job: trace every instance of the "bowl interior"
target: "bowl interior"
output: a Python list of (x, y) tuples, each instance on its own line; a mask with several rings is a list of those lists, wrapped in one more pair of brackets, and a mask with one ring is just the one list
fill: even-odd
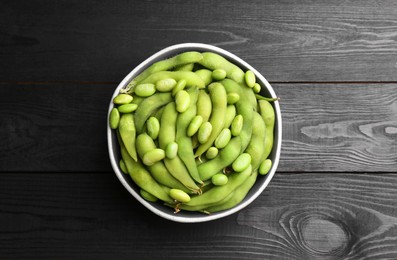
[[(259, 175), (255, 184), (242, 202), (237, 206), (231, 209), (207, 215), (199, 212), (188, 212), (182, 211), (178, 213), (174, 213), (172, 208), (164, 206), (160, 203), (155, 203), (149, 202), (141, 198), (138, 187), (132, 180), (129, 175), (123, 174), (119, 167), (119, 161), (121, 158), (120, 149), (115, 132), (107, 125), (107, 132), (109, 155), (114, 172), (122, 184), (137, 200), (154, 213), (169, 220), (186, 223), (203, 222), (218, 219), (234, 213), (240, 210), (248, 205), (261, 194), (268, 184), (275, 173), (277, 168), (280, 156), (282, 131), (281, 125), (281, 113), (278, 101), (272, 102), (276, 115), (273, 150), (269, 156), (273, 163), (272, 167), (268, 174), (264, 176)], [(244, 70), (251, 70), (255, 73), (257, 81), (262, 87), (260, 95), (271, 97), (276, 97), (274, 90), (265, 78), (255, 69), (247, 63), (235, 55), (218, 47), (210, 45), (198, 43), (184, 43), (171, 46), (160, 51), (150, 57), (139, 65), (124, 78), (120, 83), (113, 94), (112, 99), (135, 77), (154, 62), (174, 56), (182, 52), (191, 51), (196, 51), (203, 52), (210, 51), (221, 55)], [(111, 100), (108, 114), (114, 106)]]

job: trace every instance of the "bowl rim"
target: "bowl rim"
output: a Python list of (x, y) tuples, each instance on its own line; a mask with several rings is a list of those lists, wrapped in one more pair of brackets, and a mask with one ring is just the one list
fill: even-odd
[(272, 102), (275, 112), (276, 122), (275, 129), (277, 129), (277, 140), (273, 145), (272, 154), (274, 154), (274, 158), (271, 169), (266, 176), (266, 179), (256, 192), (233, 208), (208, 215), (187, 217), (183, 216), (179, 216), (171, 211), (166, 213), (158, 209), (142, 198), (129, 184), (124, 178), (125, 174), (120, 171), (113, 147), (112, 129), (110, 127), (108, 122), (110, 113), (114, 106), (112, 100), (119, 92), (123, 88), (136, 76), (144, 69), (162, 56), (173, 52), (177, 53), (181, 49), (188, 49), (192, 51), (196, 49), (204, 51), (211, 51), (221, 55), (230, 61), (239, 63), (238, 67), (242, 66), (254, 72), (255, 76), (264, 84), (271, 97), (275, 98), (277, 97), (272, 87), (265, 77), (249, 64), (245, 61), (234, 54), (221, 48), (210, 44), (186, 42), (172, 45), (164, 48), (155, 53), (142, 62), (137, 66), (122, 80), (114, 91), (109, 106), (107, 120), (107, 134), (108, 150), (111, 164), (114, 172), (121, 183), (132, 196), (153, 213), (165, 219), (182, 223), (197, 223), (210, 221), (222, 218), (233, 214), (241, 210), (253, 202), (264, 190), (269, 184), (275, 173), (279, 163), (281, 151), (282, 135), (282, 122), (280, 106), (278, 101)]

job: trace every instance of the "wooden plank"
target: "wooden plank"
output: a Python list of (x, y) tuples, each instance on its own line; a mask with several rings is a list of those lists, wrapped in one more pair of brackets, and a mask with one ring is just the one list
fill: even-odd
[(262, 72), (268, 80), (281, 82), (290, 81), (312, 82), (325, 81), (397, 81), (396, 65), (397, 47), (396, 36), (397, 2), (392, 0), (376, 1), (325, 1), (275, 1), (217, 1), (120, 1), (114, 2), (100, 1), (46, 1), (2, 1), (0, 5), (1, 26), (1, 45), (0, 54), (3, 65), (0, 81), (62, 81), (69, 80), (118, 82), (139, 63), (155, 52), (169, 45), (184, 42), (202, 42), (222, 47), (240, 56)]
[[(283, 118), (283, 136), (282, 153), (279, 170), (286, 172), (316, 172), (339, 171), (396, 172), (397, 165), (397, 84), (371, 84), (367, 85), (353, 84), (273, 84), (275, 91), (281, 98), (280, 102)], [(0, 148), (0, 172), (12, 171), (98, 171), (102, 172), (111, 170), (107, 151), (106, 130), (107, 110), (115, 85), (43, 84), (33, 85), (3, 85), (0, 89), (0, 134), (2, 141)]]
[(375, 171), (386, 172), (396, 172), (397, 165), (397, 84), (370, 84), (366, 85), (350, 84), (304, 84), (300, 85), (274, 85), (275, 90), (281, 97), (281, 107), (283, 118), (283, 135), (282, 154), (280, 171), (317, 171), (321, 172), (332, 171), (371, 172)]
[(104, 174), (0, 174), (0, 253), (3, 258), (51, 258), (107, 258), (111, 257), (135, 259), (185, 259), (191, 257), (202, 259), (360, 259), (396, 259), (397, 227), (397, 174), (276, 174), (270, 185), (256, 201), (238, 213), (223, 219), (199, 224), (180, 224), (164, 220), (145, 209), (123, 189), (115, 176), (111, 172)]
[(107, 150), (106, 131), (108, 106), (115, 87), (111, 85), (72, 85), (40, 84), (38, 85), (1, 85), (0, 90), (0, 134), (1, 138), (0, 155), (0, 171), (45, 171), (59, 171), (63, 172), (74, 171), (82, 171), (95, 169), (102, 171), (111, 169)]

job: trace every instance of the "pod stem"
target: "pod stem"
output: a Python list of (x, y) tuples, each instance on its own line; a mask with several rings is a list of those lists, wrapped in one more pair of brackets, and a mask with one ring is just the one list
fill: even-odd
[(264, 97), (258, 94), (255, 94), (256, 98), (259, 100), (265, 100), (271, 102), (280, 100), (280, 99), (279, 97), (273, 98)]

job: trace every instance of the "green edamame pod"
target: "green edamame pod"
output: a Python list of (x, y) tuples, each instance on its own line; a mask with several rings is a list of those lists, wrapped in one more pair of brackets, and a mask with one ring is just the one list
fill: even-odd
[(213, 159), (217, 156), (219, 151), (218, 148), (214, 147), (210, 147), (207, 151), (206, 154), (206, 158), (209, 159)]
[(133, 102), (132, 100), (131, 104), (136, 104), (138, 107), (140, 104), (145, 98), (134, 95)]
[(221, 186), (227, 184), (228, 180), (228, 178), (225, 174), (221, 173), (219, 173), (212, 176), (211, 180), (212, 184), (214, 184), (216, 186)]
[(243, 119), (242, 115), (237, 115), (233, 120), (231, 126), (231, 134), (234, 136), (238, 136), (241, 132), (243, 124), (244, 119)]
[(251, 155), (247, 153), (243, 153), (241, 154), (240, 154), (234, 162), (233, 161), (232, 167), (235, 172), (240, 172), (246, 169), (251, 163)]
[(120, 118), (119, 127), (118, 127), (121, 139), (126, 149), (132, 158), (136, 161), (137, 161), (137, 155), (135, 146), (136, 132), (136, 131), (133, 114), (129, 113), (130, 114), (122, 114)]
[(212, 104), (210, 96), (203, 90), (200, 90), (199, 93), (197, 103), (197, 115), (199, 115), (203, 118), (203, 122), (207, 122), (209, 120), (212, 110)]
[(178, 154), (180, 158), (184, 163), (192, 178), (198, 183), (202, 183), (199, 176), (195, 160), (191, 138), (187, 135), (188, 129), (190, 123), (193, 119), (195, 117), (197, 108), (196, 104), (198, 97), (198, 88), (192, 88), (188, 90), (188, 95), (190, 96), (190, 100), (191, 104), (188, 109), (184, 112), (179, 114), (177, 119), (176, 126), (177, 131), (176, 132), (176, 141), (178, 144)]
[(194, 63), (187, 63), (189, 64), (180, 65), (174, 68), (176, 69), (173, 70), (178, 71), (192, 71), (194, 67)]
[(151, 202), (155, 202), (158, 201), (158, 198), (146, 191), (142, 189), (140, 191), (140, 195), (146, 200)]
[(163, 79), (156, 82), (155, 86), (157, 90), (157, 91), (162, 92), (166, 92), (170, 91), (175, 87), (177, 83), (175, 79), (171, 78), (167, 78), (169, 79)]
[(205, 84), (205, 86), (208, 86), (212, 81), (212, 71), (211, 71), (207, 69), (201, 69), (194, 72), (202, 79)]
[(260, 84), (256, 83), (255, 82), (253, 89), (254, 92), (256, 93), (260, 93), (261, 89), (261, 88)]
[(187, 131), (187, 135), (190, 137), (196, 134), (196, 133), (200, 127), (203, 122), (203, 120), (202, 116), (198, 115), (196, 115), (191, 121), (188, 126)]
[(134, 92), (137, 96), (144, 97), (148, 97), (152, 95), (156, 92), (156, 88), (154, 84), (150, 83), (146, 83), (144, 84), (140, 84), (136, 86)]
[[(250, 141), (252, 133), (252, 124), (254, 109), (250, 96), (254, 95), (252, 90), (247, 87), (242, 87), (231, 79), (226, 79), (221, 82), (225, 87), (226, 91), (229, 93), (238, 93), (240, 96), (240, 100), (235, 104), (237, 113), (241, 115), (244, 119), (242, 129), (239, 136), (240, 136), (242, 144), (241, 151), (244, 151), (248, 145)], [(255, 97), (255, 96), (252, 97), (256, 100)], [(255, 102), (256, 107), (256, 101)]]
[(119, 166), (122, 172), (126, 174), (128, 174), (128, 171), (125, 164), (123, 160), (121, 159), (119, 162)]
[(205, 88), (205, 83), (195, 72), (185, 71), (162, 71), (152, 74), (140, 83), (140, 84), (144, 84), (148, 83), (155, 84), (157, 81), (165, 79), (171, 78), (177, 81), (179, 81), (183, 79), (186, 80), (186, 86), (189, 87)]
[(113, 103), (117, 105), (127, 104), (131, 102), (132, 102), (133, 98), (131, 95), (127, 94), (119, 94), (113, 99)]
[(206, 143), (208, 141), (212, 131), (212, 126), (210, 122), (204, 122), (200, 127), (197, 134), (198, 140), (199, 143), (202, 144)]
[(186, 80), (182, 79), (183, 80), (179, 80), (176, 85), (172, 90), (172, 96), (175, 97), (175, 96), (179, 91), (184, 89), (186, 85)]
[(245, 82), (248, 87), (253, 88), (256, 82), (256, 77), (254, 73), (250, 70), (249, 70), (245, 72)]
[[(161, 149), (165, 149), (168, 144), (176, 141), (176, 125), (178, 116), (178, 112), (176, 111), (176, 107), (174, 101), (165, 106), (160, 122), (161, 128), (158, 138), (159, 145)], [(170, 174), (183, 184), (188, 189), (195, 193), (201, 193), (200, 189), (190, 175), (183, 162), (177, 155), (174, 159), (164, 158), (164, 163)], [(178, 146), (178, 151), (180, 148)]]
[(238, 205), (244, 199), (255, 183), (257, 178), (257, 173), (255, 170), (248, 179), (232, 193), (232, 196), (222, 203), (206, 208), (203, 210), (209, 213), (212, 213), (232, 208)]
[[(208, 213), (202, 210), (208, 208), (212, 206), (224, 203), (232, 197), (233, 192), (221, 200), (215, 203), (201, 204), (193, 206), (188, 205), (181, 203), (174, 205), (169, 204), (168, 206), (170, 206), (174, 207), (175, 211), (175, 212), (179, 212), (180, 210), (189, 211), (201, 211), (204, 213)], [(206, 191), (204, 193), (214, 187), (214, 186), (211, 182), (211, 185), (207, 185), (202, 188)]]
[(166, 105), (167, 104), (172, 101), (172, 98), (171, 93), (166, 92), (168, 93), (158, 93), (147, 98), (142, 101), (138, 107), (135, 112), (135, 121), (136, 129), (138, 133), (142, 133), (144, 125), (147, 120), (153, 113), (155, 111), (162, 106)]
[(190, 206), (207, 205), (211, 203), (216, 203), (220, 201), (226, 197), (231, 193), (245, 181), (251, 175), (252, 171), (251, 165), (247, 169), (242, 172), (238, 173), (234, 173), (230, 174), (228, 178), (228, 182), (224, 185), (220, 186), (216, 186), (199, 196), (192, 197), (190, 201), (184, 204)]
[(262, 175), (266, 175), (270, 170), (272, 166), (272, 161), (269, 159), (267, 159), (263, 161), (260, 165), (259, 169), (259, 173)]
[(198, 63), (211, 70), (221, 69), (225, 71), (226, 71), (227, 77), (237, 82), (238, 83), (243, 83), (245, 74), (243, 70), (242, 70), (237, 66), (218, 54), (210, 52), (204, 52), (203, 54), (202, 52), (203, 59), (198, 62)]
[(227, 102), (229, 105), (237, 103), (239, 101), (240, 97), (238, 93), (228, 93), (227, 96)]
[(129, 174), (132, 179), (141, 189), (145, 190), (156, 197), (165, 202), (171, 203), (173, 200), (162, 188), (153, 178), (151, 175), (139, 161), (135, 161), (129, 154), (122, 143), (121, 146), (121, 155), (126, 165)]
[(154, 73), (162, 71), (166, 71), (178, 66), (185, 64), (195, 63), (199, 61), (203, 58), (201, 53), (192, 51), (190, 52), (185, 52), (177, 55), (171, 58), (159, 61), (154, 63), (142, 72), (129, 83), (126, 88), (119, 91), (122, 93), (131, 93), (134, 91), (134, 87), (141, 81), (145, 79)]
[(147, 131), (150, 137), (154, 140), (157, 138), (160, 130), (160, 125), (159, 120), (155, 117), (150, 117), (147, 121)]
[(157, 148), (156, 148), (144, 154), (142, 161), (145, 165), (150, 166), (151, 166), (157, 162), (158, 162), (164, 159), (165, 157), (165, 151), (161, 149)]
[(197, 167), (200, 175), (200, 179), (204, 181), (210, 179), (214, 175), (222, 171), (226, 167), (232, 164), (239, 155), (241, 147), (241, 141), (240, 137), (234, 137), (229, 141), (228, 145), (220, 151), (217, 157), (211, 160), (201, 164)]
[(214, 69), (216, 70), (212, 71), (212, 78), (217, 81), (223, 80), (226, 76), (227, 74), (225, 70), (221, 69)]
[[(159, 161), (148, 167), (147, 168), (152, 176), (158, 183), (166, 186), (183, 190), (186, 192), (190, 191), (169, 173), (167, 169), (162, 161)], [(148, 152), (153, 150), (157, 148), (152, 138), (146, 133), (141, 133), (143, 134), (138, 135), (136, 139), (136, 146), (138, 155), (142, 159), (144, 155)]]
[(175, 97), (176, 110), (181, 113), (185, 112), (189, 107), (191, 102), (190, 97), (187, 91), (183, 90), (179, 90)]
[(131, 113), (135, 111), (137, 109), (138, 105), (136, 104), (131, 103), (129, 104), (125, 104), (118, 107), (119, 112), (122, 113)]
[(169, 195), (175, 200), (179, 202), (185, 203), (189, 202), (191, 198), (190, 197), (188, 194), (181, 190), (177, 189), (172, 189), (169, 191)]
[(265, 146), (264, 158), (267, 158), (270, 154), (273, 146), (274, 134), (275, 115), (274, 110), (272, 106), (268, 101), (264, 100), (260, 100), (258, 101), (259, 109), (260, 113), (265, 123), (266, 127), (265, 137), (265, 141), (264, 148)]
[(120, 114), (118, 109), (113, 107), (109, 115), (109, 124), (111, 129), (117, 129), (120, 121)]
[(177, 156), (178, 148), (178, 144), (176, 142), (172, 142), (170, 143), (166, 146), (166, 148), (165, 153), (167, 158), (169, 159), (173, 159)]
[(231, 125), (233, 121), (236, 116), (236, 107), (233, 105), (229, 105), (228, 104), (227, 109), (225, 116), (225, 120), (223, 128), (229, 128)]
[(253, 170), (257, 170), (260, 164), (264, 159), (265, 146), (266, 130), (266, 126), (264, 121), (260, 115), (256, 112), (254, 112), (252, 132), (252, 136), (250, 141), (245, 151), (247, 153), (251, 155), (252, 159), (251, 165), (252, 165)]
[(195, 156), (199, 156), (205, 152), (208, 148), (212, 146), (216, 138), (222, 130), (223, 128), (225, 118), (225, 114), (227, 110), (227, 96), (226, 91), (224, 87), (221, 83), (215, 82), (208, 87), (210, 94), (210, 98), (211, 96), (213, 110), (211, 114), (210, 121), (212, 128), (211, 134), (208, 141), (198, 147), (196, 151)]
[(231, 138), (231, 133), (230, 129), (226, 128), (224, 129), (223, 129), (215, 140), (215, 142), (214, 143), (216, 148), (221, 149), (225, 147), (229, 142)]

